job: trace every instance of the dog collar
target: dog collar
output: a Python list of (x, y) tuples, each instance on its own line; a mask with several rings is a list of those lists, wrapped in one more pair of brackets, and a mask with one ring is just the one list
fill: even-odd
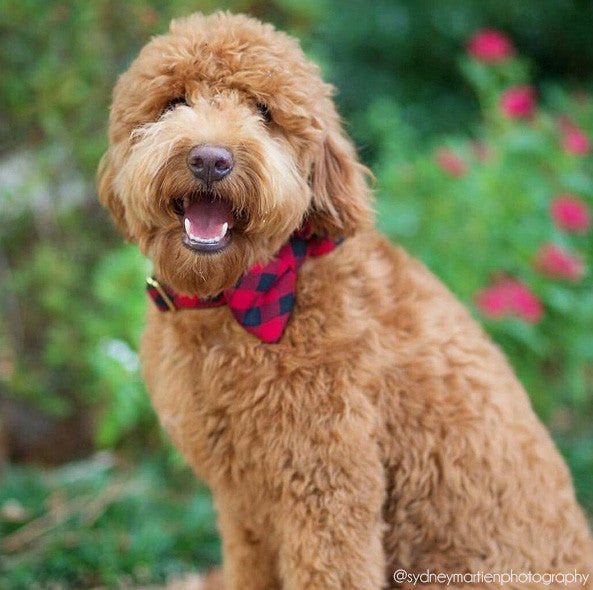
[(164, 312), (185, 309), (203, 309), (228, 305), (234, 317), (243, 328), (263, 341), (270, 343), (278, 342), (284, 331), (294, 307), (297, 271), (308, 257), (325, 255), (335, 249), (344, 239), (335, 240), (308, 234), (302, 230), (294, 234), (272, 261), (265, 265), (255, 264), (241, 277), (234, 287), (225, 290), (213, 298), (203, 298), (175, 293), (171, 288), (161, 283), (153, 277), (147, 279), (147, 291), (159, 310)]

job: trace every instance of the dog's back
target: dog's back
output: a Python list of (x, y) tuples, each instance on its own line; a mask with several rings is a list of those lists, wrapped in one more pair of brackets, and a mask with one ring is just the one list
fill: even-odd
[[(393, 354), (391, 370), (387, 369), (379, 409), (384, 425), (381, 447), (388, 449), (385, 454), (388, 496), (383, 513), (390, 527), (384, 541), (393, 571), (402, 568), (409, 572), (486, 573), (524, 574), (514, 580), (515, 585), (537, 586), (545, 572), (587, 576), (593, 566), (593, 548), (586, 520), (576, 501), (570, 474), (549, 436), (533, 412), (527, 396), (498, 347), (494, 345), (459, 302), (419, 263), (399, 250), (388, 256), (393, 266), (392, 281), (393, 304), (389, 310), (380, 310), (378, 318)], [(591, 588), (591, 576), (580, 580)], [(574, 587), (584, 587), (576, 579)], [(530, 572), (541, 576), (528, 578)]]

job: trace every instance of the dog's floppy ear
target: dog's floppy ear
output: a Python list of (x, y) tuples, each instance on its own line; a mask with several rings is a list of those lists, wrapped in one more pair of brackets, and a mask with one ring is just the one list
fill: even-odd
[(341, 128), (339, 118), (336, 113), (330, 123), (315, 122), (322, 127), (323, 141), (319, 155), (314, 162), (310, 181), (313, 194), (312, 207), (309, 217), (315, 233), (333, 236), (349, 236), (371, 224), (373, 216), (371, 205), (371, 192), (367, 182), (368, 177), (372, 178), (371, 172), (364, 166), (358, 162), (354, 146), (344, 134)]
[(131, 236), (125, 218), (125, 211), (124, 206), (120, 198), (114, 193), (113, 182), (114, 173), (110, 158), (110, 154), (108, 150), (102, 157), (99, 164), (97, 172), (97, 185), (100, 203), (107, 209), (120, 232), (125, 236), (126, 240), (130, 240)]

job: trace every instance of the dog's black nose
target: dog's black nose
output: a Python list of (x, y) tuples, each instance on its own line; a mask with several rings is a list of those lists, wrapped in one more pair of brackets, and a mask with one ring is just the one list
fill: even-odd
[(233, 168), (234, 164), (233, 156), (229, 150), (222, 146), (207, 145), (198, 145), (191, 148), (187, 157), (187, 163), (189, 168), (196, 177), (202, 180), (207, 184), (220, 180), (229, 174)]

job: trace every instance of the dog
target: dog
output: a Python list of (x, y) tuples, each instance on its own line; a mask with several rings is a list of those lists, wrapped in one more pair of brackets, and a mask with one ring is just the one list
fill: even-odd
[(502, 353), (448, 290), (425, 267), (374, 229), (369, 175), (345, 133), (332, 100), (333, 90), (304, 56), (296, 40), (253, 18), (222, 12), (173, 20), (168, 33), (151, 40), (115, 85), (110, 115), (109, 146), (98, 169), (98, 193), (120, 230), (154, 265), (141, 357), (144, 377), (159, 420), (190, 466), (212, 489), (222, 539), (224, 587), (233, 590), (401, 589), (422, 582), (433, 587), (492, 586), (486, 575), (507, 575), (497, 583), (510, 588), (567, 587), (592, 588), (593, 547), (585, 516), (576, 501), (570, 474)]

